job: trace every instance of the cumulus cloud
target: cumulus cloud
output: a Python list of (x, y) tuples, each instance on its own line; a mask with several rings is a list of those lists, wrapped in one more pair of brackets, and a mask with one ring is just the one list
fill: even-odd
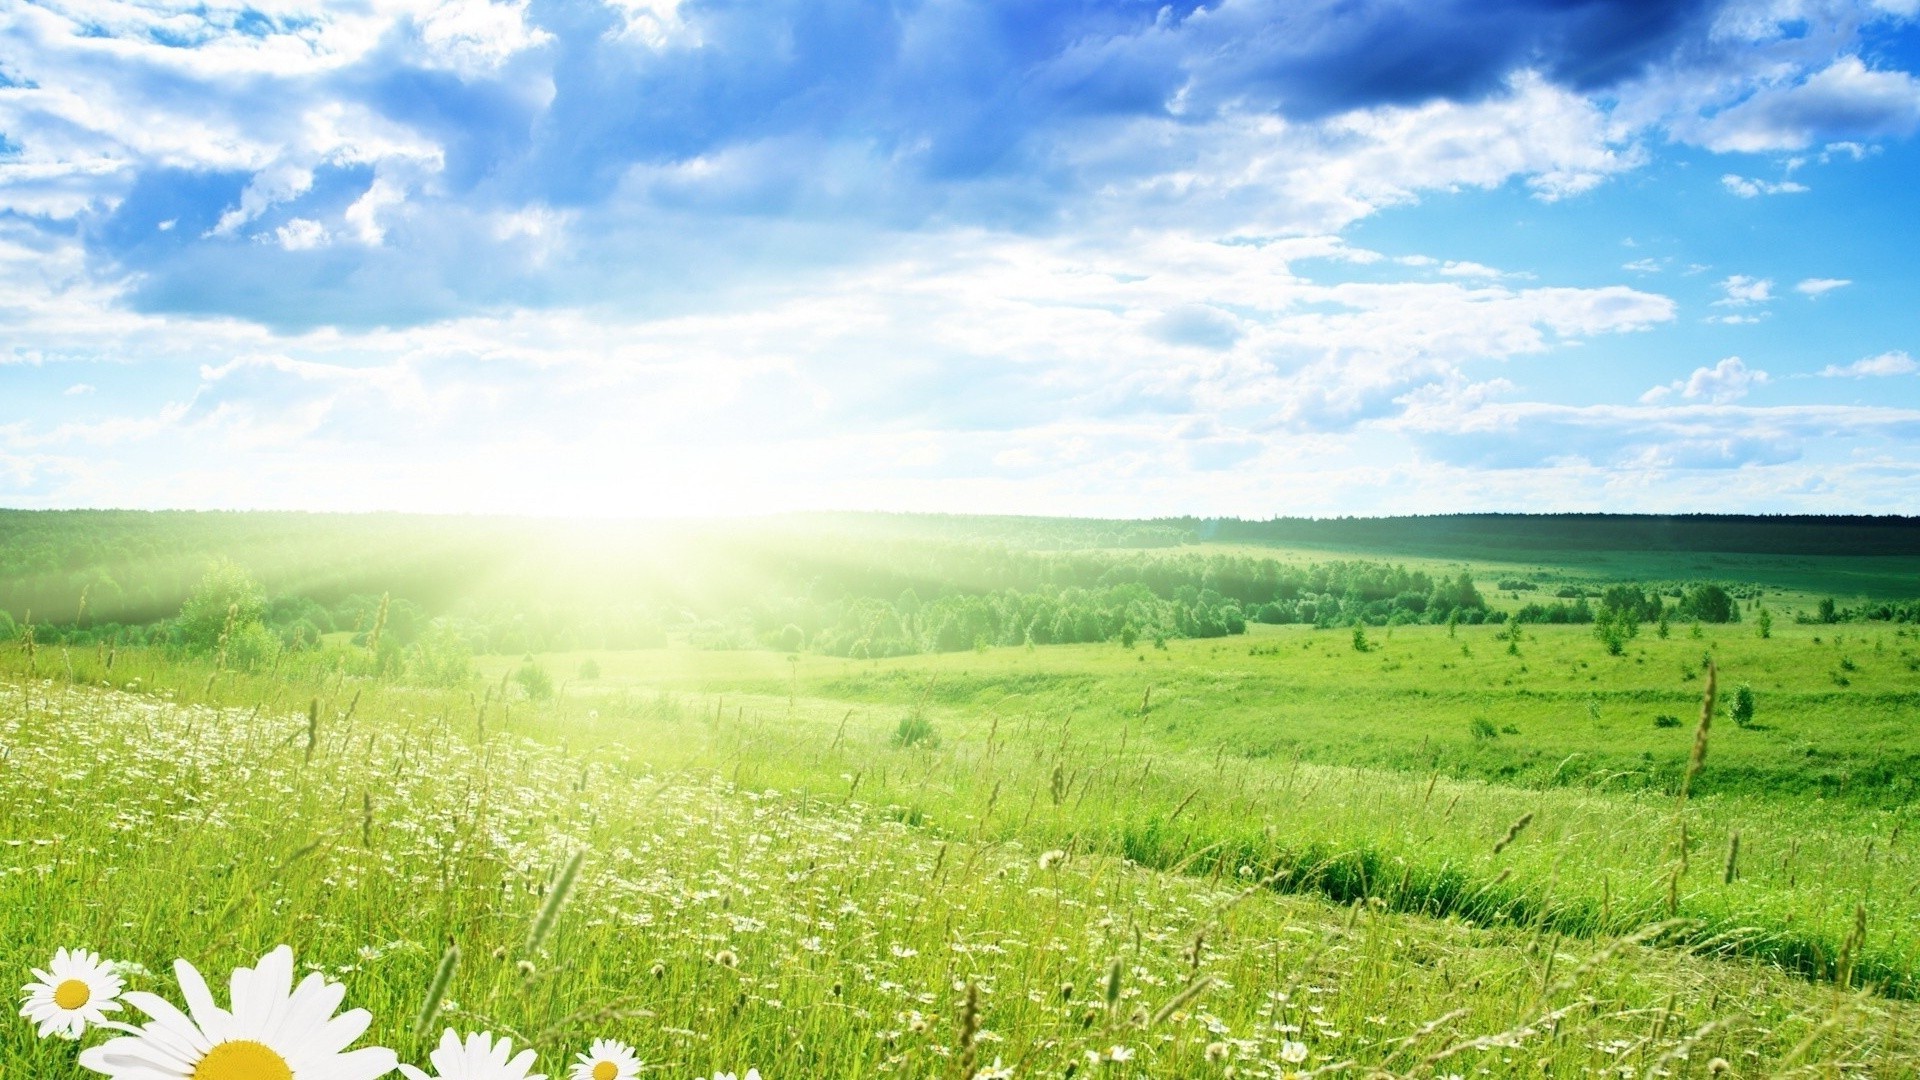
[(1701, 129), (1701, 141), (1712, 150), (1748, 152), (1800, 150), (1832, 137), (1850, 135), (1871, 138), (1911, 134), (1920, 124), (1920, 80), (1903, 71), (1869, 69), (1858, 56), (1846, 56), (1797, 83), (1760, 89), (1746, 99), (1714, 115)]
[(1795, 291), (1812, 299), (1816, 299), (1831, 291), (1851, 285), (1852, 281), (1848, 279), (1826, 278), (1808, 278), (1797, 283), (1794, 287)]
[(1738, 197), (1750, 199), (1764, 195), (1790, 194), (1805, 193), (1811, 190), (1807, 186), (1793, 181), (1781, 181), (1773, 182), (1747, 178), (1734, 174), (1727, 174), (1722, 177), (1722, 185)]
[[(1714, 119), (1828, 117), (1814, 126), (1838, 142), (1898, 128), (1843, 123), (1834, 101), (1897, 97), (1899, 73), (1867, 70), (1852, 54), (1815, 69), (1812, 42), (1849, 43), (1845, 12), (1823, 13), (1789, 55), (1784, 27), (1807, 13), (1727, 11), (1717, 2), (1507, 0), (1470, 6), (1233, 0), (1211, 5), (1043, 5), (1008, 14), (981, 3), (765, 0), (726, 5), (634, 0), (605, 5), (423, 0), (340, 7), (289, 2), (261, 15), (237, 8), (122, 5), (22, 10), (6, 58), (18, 84), (0, 103), (0, 123), (35, 179), (0, 177), (0, 202), (52, 212), (82, 230), (93, 274), (136, 283), (132, 301), (144, 310), (222, 313), (282, 327), (427, 321), (512, 304), (588, 303), (666, 288), (697, 293), (867, 256), (883, 259), (888, 235), (961, 226), (1040, 234), (1091, 227), (1192, 228), (1209, 234), (1325, 232), (1434, 192), (1520, 181), (1541, 200), (1573, 198), (1646, 161), (1645, 130), (1674, 122), (1671, 108), (1641, 108), (1678, 82), (1752, 94)], [(565, 217), (536, 250), (490, 224), (542, 207)], [(1762, 71), (1732, 63), (1755, 40), (1774, 50)], [(1739, 191), (1792, 190), (1792, 183), (1737, 179)], [(732, 260), (714, 248), (771, 248)]]
[(1912, 374), (1920, 370), (1920, 365), (1905, 351), (1894, 350), (1859, 360), (1847, 365), (1828, 365), (1819, 372), (1822, 377), (1835, 378), (1858, 378), (1894, 376)]
[(1688, 401), (1706, 401), (1716, 404), (1724, 404), (1745, 397), (1754, 386), (1767, 384), (1772, 379), (1766, 371), (1748, 368), (1738, 356), (1724, 358), (1712, 367), (1699, 367), (1687, 378), (1651, 388), (1639, 398), (1644, 403), (1652, 404), (1665, 401), (1675, 396)]
[(1719, 283), (1723, 293), (1722, 299), (1715, 301), (1715, 305), (1740, 307), (1771, 302), (1773, 283), (1772, 279), (1756, 278), (1744, 275), (1732, 275)]

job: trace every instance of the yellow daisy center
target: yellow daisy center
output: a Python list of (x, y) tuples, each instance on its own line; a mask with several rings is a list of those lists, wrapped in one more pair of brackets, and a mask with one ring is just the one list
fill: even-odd
[(198, 1064), (188, 1080), (292, 1080), (293, 1072), (284, 1059), (272, 1049), (259, 1042), (247, 1040), (236, 1040), (217, 1044)]
[(602, 1060), (595, 1064), (592, 1071), (593, 1080), (616, 1080), (618, 1073), (618, 1068), (613, 1062)]
[(88, 984), (78, 979), (69, 979), (59, 984), (54, 991), (53, 999), (56, 1006), (63, 1010), (75, 1010), (83, 1007), (90, 1001), (92, 994)]

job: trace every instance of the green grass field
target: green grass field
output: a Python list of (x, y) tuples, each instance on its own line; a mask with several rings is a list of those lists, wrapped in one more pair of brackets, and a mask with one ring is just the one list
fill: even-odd
[[(664, 1076), (760, 1068), (765, 1076), (970, 1075), (1000, 1063), (1018, 1075), (1062, 1075), (1069, 1067), (1148, 1077), (1373, 1068), (1405, 1075), (1699, 1073), (1717, 1056), (1739, 1073), (1913, 1070), (1920, 913), (1904, 810), (1834, 791), (1765, 789), (1805, 743), (1859, 770), (1898, 747), (1899, 716), (1881, 715), (1913, 685), (1892, 631), (1814, 646), (1811, 632), (1718, 642), (1726, 675), (1763, 689), (1757, 727), (1715, 726), (1698, 797), (1680, 810), (1658, 778), (1686, 761), (1701, 684), (1679, 669), (1704, 646), (1680, 634), (1611, 659), (1579, 628), (1534, 628), (1511, 658), (1486, 629), (1400, 628), (1359, 654), (1345, 633), (1286, 628), (1225, 642), (1003, 650), (870, 662), (675, 649), (592, 655), (603, 671), (542, 704), (500, 694), (504, 657), (472, 692), (424, 691), (316, 673), (246, 678), (133, 651), (115, 659), (40, 649), (32, 673), (11, 653), (0, 706), (7, 757), (2, 961), (23, 972), (60, 946), (90, 946), (156, 973), (134, 981), (167, 992), (170, 959), (239, 966), (284, 940), (377, 1015), (373, 1038), (419, 1061), (413, 1022), (446, 942), (462, 949), (443, 1022), (519, 1036), (555, 1075), (594, 1036), (624, 1037)], [(14, 1025), (1, 1043), (9, 1076), (73, 1076), (71, 1046)], [(545, 891), (572, 851), (586, 851), (580, 882), (541, 949), (526, 948)], [(1507, 766), (1575, 744), (1604, 747), (1606, 762), (1558, 776)], [(1830, 647), (1865, 659), (1845, 693), (1822, 687), (1826, 665), (1786, 662)], [(897, 746), (901, 718), (925, 718), (935, 738)], [(1479, 714), (1520, 731), (1476, 740), (1468, 725)], [(1668, 909), (1682, 818), (1690, 854)], [(1742, 835), (1734, 880), (1724, 880), (1729, 835)], [(961, 1045), (968, 994), (982, 1035)], [(1652, 726), (1660, 709), (1687, 716), (1679, 729)], [(543, 657), (562, 676), (587, 655)], [(1857, 904), (1867, 912), (1865, 938), (1849, 942)], [(309, 756), (306, 703), (321, 717)]]
[[(1823, 596), (1894, 597), (1901, 565), (1741, 558), (1742, 580), (1765, 585), (1775, 624), (1646, 625), (1614, 656), (1586, 625), (1264, 626), (1221, 639), (1006, 647), (863, 660), (759, 649), (658, 648), (477, 656), (470, 674), (435, 687), (380, 669), (373, 645), (344, 630), (241, 671), (177, 647), (18, 641), (0, 647), (0, 966), (24, 982), (60, 948), (90, 948), (125, 966), (129, 987), (181, 1001), (170, 964), (187, 957), (215, 983), (283, 943), (374, 1016), (365, 1040), (421, 1065), (444, 1027), (509, 1035), (559, 1078), (596, 1037), (632, 1043), (652, 1076), (864, 1077), (1635, 1076), (1920, 1075), (1920, 878), (1913, 821), (1920, 767), (1920, 636), (1900, 623), (1795, 624), (1786, 614)], [(0, 1025), (0, 1078), (80, 1077), (74, 1043)], [(1574, 558), (1554, 565), (1471, 563), (1494, 605), (1493, 580), (1604, 584), (1608, 570)], [(1689, 554), (1628, 558), (1641, 580), (1685, 580)], [(1736, 725), (1726, 707), (1740, 685), (1753, 691), (1754, 717)], [(1717, 691), (1701, 759), (1695, 743), (1710, 677)]]

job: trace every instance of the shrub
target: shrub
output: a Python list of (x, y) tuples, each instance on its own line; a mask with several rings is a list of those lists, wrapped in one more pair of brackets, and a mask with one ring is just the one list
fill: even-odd
[[(230, 623), (236, 639), (249, 627), (262, 623), (267, 604), (264, 592), (246, 571), (229, 559), (221, 558), (209, 566), (195, 590), (183, 605), (177, 623), (181, 643), (194, 653), (212, 653), (219, 650), (222, 636), (228, 633)], [(229, 642), (229, 660), (234, 642)]]
[(1477, 716), (1470, 723), (1470, 733), (1475, 740), (1483, 741), (1497, 738), (1498, 731), (1493, 723), (1486, 718)]
[(893, 737), (895, 746), (904, 747), (923, 745), (935, 749), (939, 744), (939, 738), (930, 721), (921, 709), (916, 707), (901, 718)]
[(1737, 727), (1745, 728), (1751, 726), (1755, 713), (1755, 695), (1750, 685), (1742, 682), (1736, 688), (1728, 706), (1729, 716)]
[(595, 659), (587, 658), (580, 663), (578, 670), (578, 677), (583, 681), (591, 681), (598, 680), (602, 674), (602, 669)]
[(1668, 714), (1658, 714), (1653, 719), (1653, 726), (1657, 728), (1676, 728), (1681, 726), (1682, 722), (1679, 717)]
[(529, 656), (524, 661), (521, 667), (514, 672), (513, 678), (523, 689), (530, 700), (543, 701), (553, 696), (554, 685), (550, 674)]

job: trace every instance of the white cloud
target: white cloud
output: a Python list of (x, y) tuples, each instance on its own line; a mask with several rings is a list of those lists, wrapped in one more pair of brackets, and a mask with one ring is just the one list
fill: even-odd
[(1849, 378), (1882, 377), (1912, 374), (1920, 370), (1920, 362), (1915, 361), (1907, 352), (1895, 350), (1859, 360), (1845, 366), (1829, 365), (1818, 374), (1830, 378), (1840, 377)]
[(1852, 284), (1851, 280), (1847, 279), (1825, 278), (1809, 278), (1801, 281), (1794, 286), (1795, 291), (1814, 299), (1824, 295), (1829, 292)]
[(1772, 279), (1755, 278), (1744, 275), (1731, 275), (1720, 283), (1724, 295), (1722, 299), (1714, 302), (1718, 306), (1745, 306), (1768, 302), (1773, 299), (1772, 291), (1773, 283)]
[(1747, 178), (1734, 174), (1727, 174), (1722, 177), (1722, 184), (1732, 193), (1742, 198), (1753, 198), (1763, 195), (1770, 195), (1804, 193), (1810, 190), (1807, 186), (1793, 181), (1772, 182)]
[(482, 75), (497, 69), (515, 54), (551, 40), (546, 32), (529, 27), (525, 21), (526, 3), (494, 3), (487, 0), (445, 0), (418, 21), (420, 37), (434, 65), (448, 67), (469, 75)]
[(1470, 277), (1496, 279), (1505, 276), (1502, 271), (1476, 262), (1448, 260), (1440, 267), (1439, 274), (1456, 277)]
[(80, 396), (95, 393), (97, 388), (91, 384), (83, 383), (79, 383), (68, 386), (63, 392), (63, 396)]
[(1800, 150), (1831, 134), (1879, 137), (1907, 135), (1920, 126), (1920, 80), (1905, 72), (1871, 70), (1856, 56), (1845, 56), (1799, 83), (1768, 86), (1703, 122), (1699, 138), (1708, 148), (1722, 152), (1756, 152)]
[(295, 217), (274, 232), (275, 240), (288, 251), (308, 250), (323, 246), (330, 242), (331, 237), (325, 227), (315, 220)]
[(1705, 400), (1715, 404), (1724, 404), (1745, 397), (1752, 387), (1769, 383), (1772, 379), (1766, 371), (1748, 368), (1738, 356), (1724, 358), (1711, 368), (1699, 367), (1686, 379), (1651, 388), (1639, 398), (1643, 403), (1652, 404), (1662, 402), (1675, 395), (1689, 401)]

